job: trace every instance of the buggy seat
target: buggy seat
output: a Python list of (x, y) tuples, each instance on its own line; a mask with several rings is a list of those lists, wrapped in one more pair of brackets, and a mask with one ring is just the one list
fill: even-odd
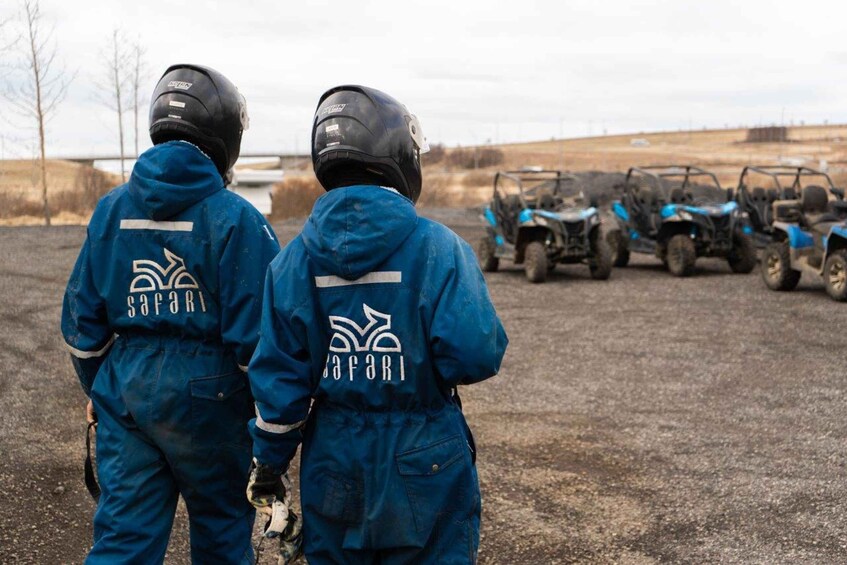
[(829, 210), (828, 193), (823, 187), (815, 185), (811, 185), (804, 188), (801, 195), (801, 200), (803, 215), (808, 228), (819, 235), (826, 235), (834, 224), (839, 223), (839, 218)]

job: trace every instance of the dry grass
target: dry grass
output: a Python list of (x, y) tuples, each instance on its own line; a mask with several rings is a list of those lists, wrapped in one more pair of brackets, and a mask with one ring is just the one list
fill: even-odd
[[(39, 199), (41, 195), (39, 165), (37, 161), (31, 160), (0, 160), (0, 192), (6, 193), (23, 194), (30, 198)], [(65, 161), (48, 160), (47, 165), (48, 190), (50, 195), (69, 190), (76, 190), (79, 179), (80, 172), (90, 167), (81, 164)], [(122, 182), (120, 176), (114, 174), (100, 171), (111, 188), (118, 185)]]
[(479, 205), (487, 200), (490, 196), (494, 173), (489, 171), (476, 171), (465, 173), (425, 171), (422, 190), (418, 205), (422, 207), (466, 207)]
[[(71, 163), (50, 161), (48, 165), (48, 193), (51, 216), (60, 223), (84, 223), (90, 215), (99, 199), (103, 195), (119, 182), (119, 178), (115, 175), (87, 166)], [(38, 163), (30, 161), (1, 161), (0, 165), (3, 173), (0, 177), (0, 220), (5, 225), (27, 225), (44, 223), (40, 188), (38, 184)]]
[[(746, 143), (747, 129), (736, 129), (623, 135), (503, 145), (488, 153), (497, 164), (482, 159), (480, 169), (473, 169), (468, 157), (473, 155), (473, 148), (447, 149), (439, 145), (424, 158), (424, 185), (420, 201), (420, 206), (475, 206), (490, 198), (493, 175), (499, 169), (513, 169), (531, 165), (575, 171), (625, 172), (630, 166), (681, 163), (699, 164), (713, 171), (725, 187), (734, 187), (743, 166), (749, 164), (779, 164), (781, 158), (795, 159), (815, 168), (825, 159), (837, 186), (847, 184), (847, 125), (790, 127), (788, 143)], [(90, 169), (74, 163), (51, 161), (48, 166), (51, 206), (56, 213), (64, 211), (82, 217), (87, 216), (100, 194), (121, 181), (116, 175), (101, 172), (98, 179), (91, 178)], [(39, 217), (41, 213), (37, 162), (26, 160), (0, 161), (0, 223), (17, 216)], [(305, 169), (288, 169), (286, 178), (274, 191), (274, 219), (308, 216), (316, 199), (324, 192), (305, 162)], [(635, 137), (649, 141), (648, 147), (633, 147), (630, 143)], [(270, 161), (257, 167), (271, 166)]]
[[(688, 132), (666, 132), (650, 134), (636, 134), (506, 145), (502, 146), (505, 156), (503, 168), (515, 168), (532, 165), (576, 171), (594, 171), (625, 172), (630, 166), (681, 163), (699, 164), (713, 170), (725, 186), (736, 185), (742, 166), (750, 164), (780, 164), (780, 158), (802, 159), (808, 166), (817, 167), (822, 159), (836, 170), (847, 166), (847, 125), (789, 127), (789, 143), (745, 143), (747, 129), (712, 130)], [(635, 138), (645, 139), (651, 144), (647, 147), (632, 147), (629, 142)]]
[[(847, 125), (789, 127), (789, 143), (746, 143), (747, 129), (710, 130), (687, 132), (664, 132), (648, 134), (635, 134), (501, 145), (503, 160), (500, 164), (462, 173), (460, 167), (451, 167), (451, 153), (459, 151), (463, 159), (469, 149), (446, 149), (436, 161), (425, 168), (422, 204), (433, 206), (475, 206), (489, 198), (493, 176), (498, 169), (516, 169), (526, 166), (537, 166), (581, 172), (593, 171), (625, 172), (630, 166), (688, 163), (700, 165), (715, 172), (724, 187), (735, 187), (742, 167), (749, 164), (779, 164), (785, 158), (800, 160), (816, 169), (822, 159), (828, 162), (834, 182), (842, 187), (847, 179)], [(647, 139), (648, 147), (633, 147), (630, 142), (635, 138)]]
[(270, 219), (276, 220), (305, 217), (310, 213), (315, 202), (325, 191), (312, 173), (307, 175), (286, 176), (284, 180), (273, 188), (273, 212)]
[[(86, 225), (90, 219), (90, 214), (77, 214), (72, 212), (62, 211), (51, 216), (51, 225), (57, 226), (62, 225)], [(44, 225), (44, 218), (40, 215), (24, 215), (11, 218), (0, 218), (0, 226), (7, 226), (11, 227)]]
[(39, 216), (42, 212), (42, 207), (38, 202), (29, 198), (25, 195), (20, 193), (4, 192), (0, 192), (0, 220), (4, 220), (16, 217), (25, 216)]

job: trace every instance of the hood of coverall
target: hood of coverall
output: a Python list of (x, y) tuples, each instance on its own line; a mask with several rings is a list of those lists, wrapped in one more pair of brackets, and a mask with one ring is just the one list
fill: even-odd
[(370, 185), (357, 185), (332, 190), (318, 199), (303, 229), (303, 241), (310, 258), (323, 269), (332, 274), (348, 280), (354, 280), (372, 271), (394, 253), (415, 229), (418, 217), (412, 202), (394, 190)]
[(184, 141), (170, 141), (150, 148), (140, 156), (133, 169), (129, 182), (129, 192), (136, 205), (144, 211), (151, 220), (160, 221), (171, 217), (194, 205), (198, 202), (224, 188), (223, 181), (213, 161), (195, 146)]

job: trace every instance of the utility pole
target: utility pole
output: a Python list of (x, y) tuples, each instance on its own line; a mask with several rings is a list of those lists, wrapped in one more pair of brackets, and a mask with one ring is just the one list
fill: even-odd
[(783, 106), (781, 110), (781, 118), (780, 122), (781, 128), (781, 134), (779, 140), (779, 155), (778, 159), (780, 163), (782, 161), (783, 147), (783, 143), (787, 134), (785, 127), (785, 107)]
[(559, 119), (559, 169), (564, 169), (564, 137), (563, 128), (564, 120), (561, 116)]

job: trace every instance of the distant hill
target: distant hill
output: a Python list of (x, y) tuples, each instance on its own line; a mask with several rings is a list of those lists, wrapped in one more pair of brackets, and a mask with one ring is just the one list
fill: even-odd
[[(437, 162), (431, 161), (424, 169), (424, 188), (420, 203), (424, 206), (476, 206), (491, 198), (492, 182), (496, 171), (531, 166), (565, 170), (580, 173), (580, 189), (607, 202), (614, 194), (614, 186), (630, 166), (678, 164), (694, 164), (713, 170), (724, 187), (735, 187), (742, 167), (748, 164), (801, 164), (816, 168), (825, 160), (836, 185), (847, 186), (847, 125), (788, 126), (788, 140), (780, 143), (747, 143), (748, 129), (735, 129), (642, 133), (484, 146), (477, 151), (489, 161), (492, 154), (498, 156), (499, 163), (473, 169), (473, 148), (439, 148), (441, 155)], [(0, 209), (0, 223), (11, 223), (14, 216), (27, 216), (36, 220), (40, 193), (37, 161), (27, 160), (0, 160)], [(49, 161), (48, 178), (51, 197), (72, 221), (85, 221), (86, 214), (80, 211), (91, 198), (74, 195), (85, 189), (91, 178), (82, 165), (63, 161)], [(313, 194), (321, 194), (308, 164), (287, 171), (285, 177), (314, 184)], [(120, 178), (112, 173), (99, 172), (98, 186), (112, 187), (120, 184)], [(272, 167), (276, 163), (249, 164), (250, 169)], [(297, 206), (305, 212), (311, 206), (309, 201)], [(288, 191), (281, 185), (283, 195)]]
[(498, 146), (504, 153), (503, 167), (513, 168), (528, 165), (535, 165), (579, 171), (625, 172), (630, 166), (673, 164), (696, 164), (713, 170), (725, 186), (735, 186), (742, 166), (749, 164), (801, 163), (817, 169), (821, 160), (825, 160), (836, 177), (844, 177), (847, 172), (847, 125), (801, 126), (788, 128), (788, 141), (783, 143), (746, 143), (748, 129), (738, 129), (643, 133), (502, 145)]
[[(39, 162), (35, 160), (0, 160), (0, 193), (20, 195), (38, 199), (41, 195)], [(81, 176), (85, 168), (82, 164), (67, 161), (47, 160), (48, 189), (49, 193), (79, 189), (78, 185), (82, 180)], [(111, 185), (116, 186), (122, 181), (119, 176), (111, 173), (103, 172)]]
[[(734, 187), (744, 165), (798, 164), (818, 168), (822, 160), (826, 162), (835, 183), (841, 186), (847, 185), (847, 125), (801, 126), (788, 128), (788, 141), (780, 143), (747, 143), (748, 129), (735, 129), (642, 133), (484, 146), (486, 150), (500, 151), (502, 158), (498, 164), (477, 169), (467, 168), (468, 159), (450, 159), (458, 153), (465, 155), (474, 148), (444, 148), (440, 161), (425, 167), (423, 201), (431, 205), (477, 205), (491, 198), (492, 182), (496, 171), (532, 166), (582, 173), (605, 173), (580, 176), (581, 186), (587, 193), (596, 194), (606, 201), (613, 196), (613, 185), (619, 182), (629, 167), (636, 166), (679, 164), (695, 164), (715, 172), (723, 188)], [(466, 163), (462, 168), (450, 165), (457, 162)]]

